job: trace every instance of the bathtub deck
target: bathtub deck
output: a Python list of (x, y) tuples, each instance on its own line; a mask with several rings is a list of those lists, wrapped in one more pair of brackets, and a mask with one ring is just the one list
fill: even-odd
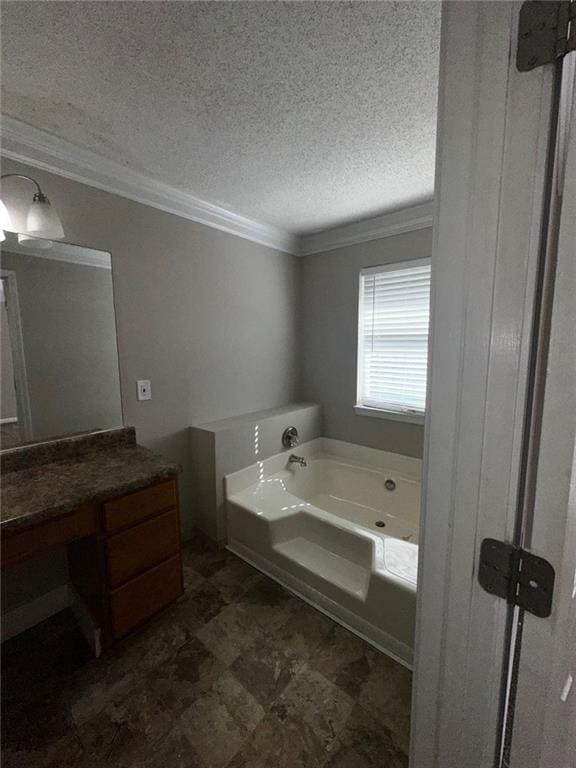
[(186, 594), (170, 611), (96, 661), (68, 615), (62, 613), (3, 645), (3, 766), (10, 768), (284, 768), (341, 768), (408, 767), (411, 673), (320, 614), (228, 552), (215, 550), (200, 538), (184, 549)]

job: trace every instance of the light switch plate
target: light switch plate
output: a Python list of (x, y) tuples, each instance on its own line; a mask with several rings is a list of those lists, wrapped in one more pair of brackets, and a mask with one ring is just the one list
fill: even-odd
[(137, 380), (137, 396), (139, 401), (150, 400), (152, 396), (151, 391), (151, 384), (150, 380)]

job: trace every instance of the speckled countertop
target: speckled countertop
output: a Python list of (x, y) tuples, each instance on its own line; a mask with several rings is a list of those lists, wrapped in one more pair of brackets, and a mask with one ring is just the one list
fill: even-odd
[(27, 467), (21, 460), (12, 471), (3, 470), (2, 477), (0, 523), (2, 533), (32, 526), (46, 520), (66, 515), (85, 503), (105, 501), (145, 487), (154, 482), (173, 477), (180, 471), (179, 465), (169, 462), (153, 452), (124, 437), (117, 441), (112, 440), (91, 446), (85, 442), (77, 444), (76, 455), (71, 455), (69, 441), (63, 457), (53, 450), (50, 456), (36, 463), (30, 462)]

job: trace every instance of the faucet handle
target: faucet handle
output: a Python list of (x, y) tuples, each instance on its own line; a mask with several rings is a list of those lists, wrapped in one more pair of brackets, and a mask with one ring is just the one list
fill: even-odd
[(299, 441), (298, 430), (293, 426), (288, 426), (284, 431), (282, 437), (282, 443), (285, 448), (292, 448), (298, 445)]

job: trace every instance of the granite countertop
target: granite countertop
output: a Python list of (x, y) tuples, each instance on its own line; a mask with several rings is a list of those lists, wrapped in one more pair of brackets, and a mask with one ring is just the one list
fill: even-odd
[(113, 444), (73, 457), (60, 458), (56, 454), (53, 460), (2, 473), (0, 524), (2, 533), (18, 530), (35, 525), (48, 519), (56, 518), (72, 512), (81, 505), (91, 502), (102, 502), (141, 489), (154, 482), (176, 476), (180, 469), (179, 465), (169, 462), (146, 448), (133, 444)]

